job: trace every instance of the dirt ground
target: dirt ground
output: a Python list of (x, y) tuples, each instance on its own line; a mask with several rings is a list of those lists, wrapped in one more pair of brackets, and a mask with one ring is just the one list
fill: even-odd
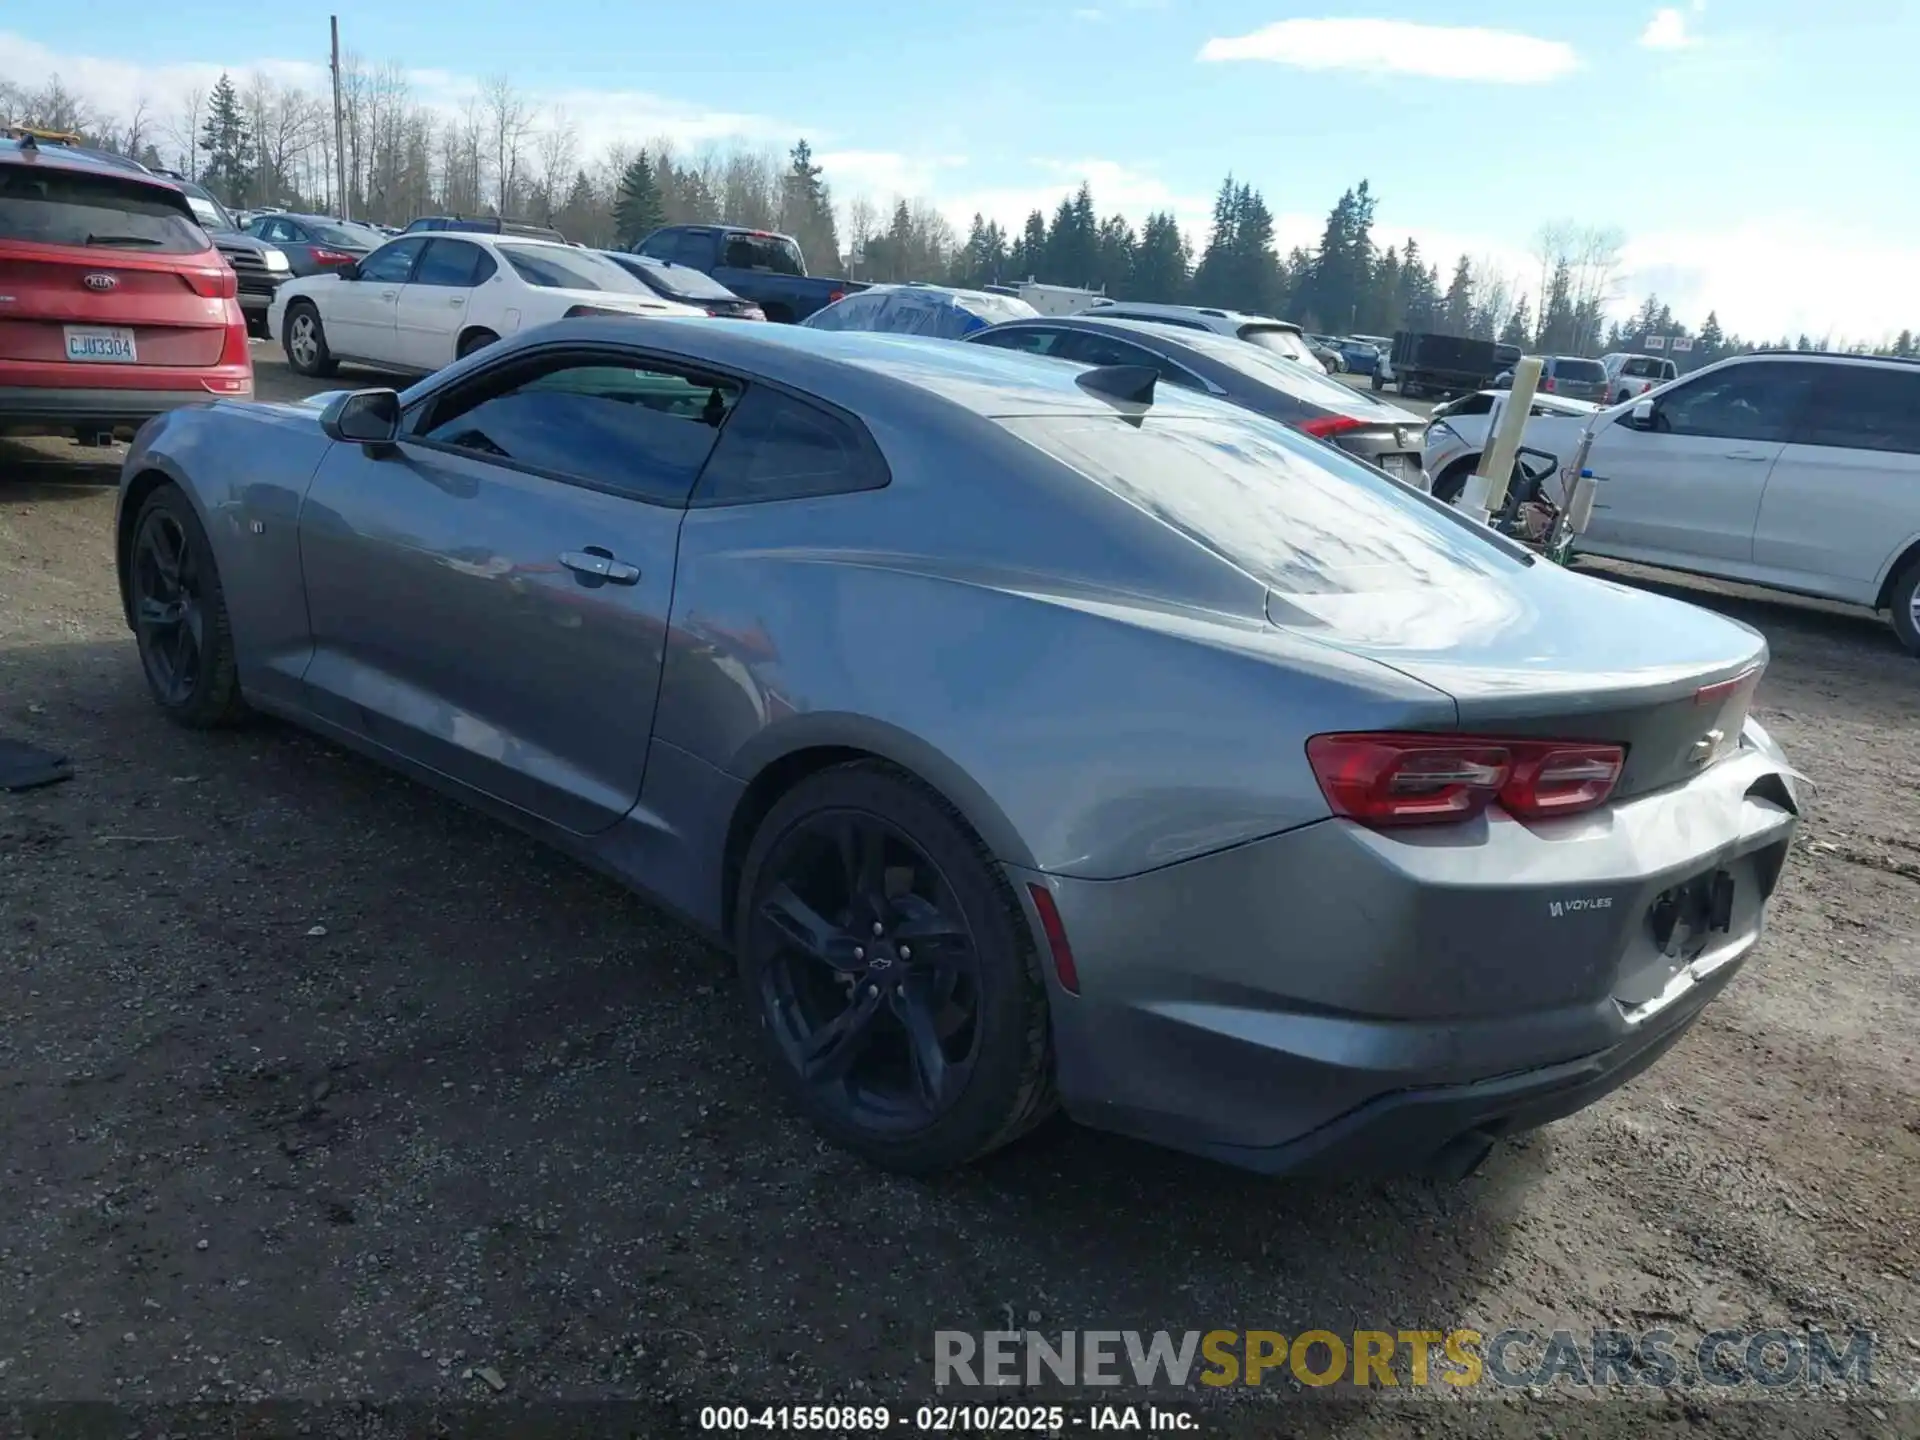
[[(1679, 1048), (1620, 1094), (1513, 1147), (1463, 1184), (1332, 1185), (1267, 1181), (1055, 1123), (970, 1173), (928, 1184), (884, 1177), (823, 1146), (781, 1106), (759, 1071), (725, 957), (605, 881), (423, 789), (282, 726), (207, 737), (170, 728), (151, 709), (115, 599), (108, 535), (117, 452), (79, 466), (62, 446), (0, 442), (0, 732), (68, 752), (74, 781), (0, 800), (0, 1427), (12, 1405), (87, 1400), (137, 1406), (217, 1401), (298, 1400), (359, 1432), (401, 1433), (437, 1407), (465, 1434), (502, 1417), (592, 1416), (632, 1435), (696, 1430), (701, 1405), (928, 1401), (934, 1329), (1361, 1329), (1868, 1327), (1877, 1334), (1873, 1386), (1772, 1402), (1694, 1390), (1627, 1398), (1375, 1394), (1335, 1406), (1291, 1386), (1159, 1396), (1200, 1410), (1205, 1434), (1920, 1435), (1920, 962), (1920, 669), (1870, 617), (1646, 578), (1761, 627), (1775, 651), (1757, 711), (1819, 788), (1759, 954)], [(261, 395), (298, 394), (296, 381), (261, 351)], [(505, 1410), (551, 1402), (631, 1402), (633, 1411)]]

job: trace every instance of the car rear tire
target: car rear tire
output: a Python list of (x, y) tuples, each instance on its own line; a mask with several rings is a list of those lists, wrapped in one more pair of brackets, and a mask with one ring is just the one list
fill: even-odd
[(239, 723), (250, 713), (240, 693), (230, 621), (211, 544), (191, 504), (175, 485), (156, 487), (139, 509), (128, 559), (127, 594), (143, 671), (154, 702), (169, 719), (188, 728), (203, 729)]
[(1896, 635), (1911, 654), (1920, 655), (1920, 557), (1916, 557), (1900, 572), (1893, 585), (1890, 596), (1891, 622)]
[(299, 374), (314, 378), (327, 378), (337, 373), (338, 366), (328, 347), (322, 322), (316, 308), (310, 302), (296, 301), (289, 305), (286, 314), (283, 348), (290, 366)]
[(816, 772), (779, 799), (761, 823), (746, 854), (735, 908), (734, 937), (741, 980), (759, 1024), (776, 1078), (793, 1102), (827, 1138), (885, 1169), (920, 1175), (961, 1166), (1015, 1139), (1046, 1117), (1055, 1105), (1046, 990), (1030, 928), (997, 863), (951, 805), (921, 782), (880, 761), (859, 761)]
[(462, 337), (457, 350), (456, 359), (463, 359), (477, 351), (497, 342), (499, 337), (489, 330), (475, 330)]

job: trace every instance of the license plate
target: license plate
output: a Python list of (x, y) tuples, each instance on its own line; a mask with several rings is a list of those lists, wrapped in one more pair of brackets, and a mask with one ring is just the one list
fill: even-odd
[(1409, 456), (1398, 454), (1390, 454), (1382, 457), (1381, 467), (1397, 478), (1411, 482), (1416, 476), (1416, 469)]
[(66, 357), (71, 362), (137, 363), (135, 336), (131, 329), (95, 327), (65, 327)]

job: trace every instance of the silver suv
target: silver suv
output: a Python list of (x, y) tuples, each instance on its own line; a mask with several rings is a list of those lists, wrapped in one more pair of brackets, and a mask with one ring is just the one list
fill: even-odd
[(1600, 481), (1593, 518), (1577, 550), (1891, 611), (1893, 627), (1906, 647), (1920, 654), (1920, 362), (1862, 356), (1777, 352), (1735, 357), (1702, 369), (1589, 421), (1546, 416), (1528, 421), (1527, 444), (1571, 455), (1584, 425), (1592, 424), (1594, 440), (1588, 463)]

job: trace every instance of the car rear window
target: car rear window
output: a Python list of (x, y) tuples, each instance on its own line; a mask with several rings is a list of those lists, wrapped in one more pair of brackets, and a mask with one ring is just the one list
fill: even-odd
[(659, 292), (670, 297), (704, 302), (738, 299), (733, 292), (701, 271), (682, 265), (673, 265), (647, 257), (630, 255), (613, 262), (642, 275)]
[(0, 239), (40, 244), (176, 254), (200, 253), (210, 248), (210, 240), (193, 218), (184, 196), (175, 191), (115, 176), (86, 174), (35, 165), (0, 165)]
[(1554, 360), (1553, 371), (1556, 378), (1581, 383), (1605, 383), (1608, 377), (1604, 366), (1598, 360), (1563, 358)]
[(1181, 333), (1178, 343), (1231, 367), (1261, 383), (1331, 410), (1348, 414), (1394, 416), (1412, 419), (1374, 400), (1362, 392), (1327, 377), (1317, 361), (1310, 359), (1306, 366), (1263, 347), (1211, 333), (1192, 335)]
[(380, 232), (355, 225), (304, 221), (305, 226), (318, 243), (351, 249), (372, 250), (384, 244), (389, 237)]
[(802, 256), (796, 243), (790, 239), (775, 235), (731, 234), (726, 236), (721, 263), (728, 268), (762, 270), (793, 276), (804, 276), (805, 270)]
[(1317, 365), (1317, 361), (1300, 333), (1286, 327), (1249, 324), (1240, 327), (1237, 338), (1258, 348), (1296, 360), (1305, 360)]
[(584, 251), (552, 245), (501, 245), (501, 253), (516, 273), (528, 284), (542, 288), (548, 288), (648, 294), (651, 289), (615, 263)]
[(1026, 417), (1001, 419), (1008, 431), (1211, 549), (1283, 596), (1366, 594), (1448, 587), (1510, 570), (1520, 564), (1466, 520), (1341, 454), (1258, 416), (1228, 418)]

